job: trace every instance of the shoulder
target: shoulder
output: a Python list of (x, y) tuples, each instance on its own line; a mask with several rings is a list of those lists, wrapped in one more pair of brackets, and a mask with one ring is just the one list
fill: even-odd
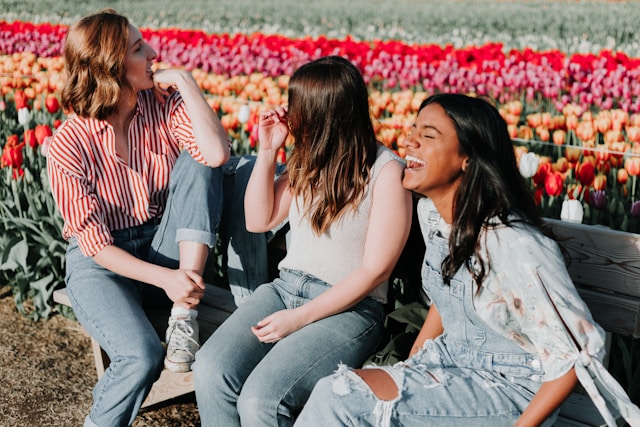
[(520, 263), (532, 263), (537, 265), (550, 264), (564, 264), (564, 259), (557, 243), (552, 239), (544, 235), (540, 229), (532, 225), (521, 222), (515, 222), (509, 225), (499, 225), (485, 229), (480, 243), (484, 245), (493, 265), (505, 262), (516, 265)]
[(51, 143), (49, 147), (47, 156), (53, 158), (61, 155), (67, 157), (69, 153), (81, 151), (81, 147), (89, 143), (91, 131), (88, 123), (82, 118), (74, 114), (70, 114), (65, 120), (55, 131), (52, 137)]
[(383, 179), (395, 179), (399, 176), (401, 176), (405, 168), (405, 164), (402, 158), (401, 158), (391, 150), (383, 145), (379, 145), (377, 152), (377, 157), (372, 169), (371, 176), (371, 181), (375, 181), (379, 176)]
[(394, 161), (399, 164), (404, 168), (404, 160), (389, 148), (381, 144), (379, 144), (377, 151), (377, 156), (375, 164), (374, 162), (374, 167), (378, 166), (379, 167), (383, 166), (390, 162), (390, 161)]

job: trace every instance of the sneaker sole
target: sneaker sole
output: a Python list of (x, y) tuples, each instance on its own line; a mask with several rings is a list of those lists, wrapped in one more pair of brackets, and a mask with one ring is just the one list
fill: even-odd
[(164, 366), (168, 371), (176, 373), (182, 373), (191, 371), (191, 363), (176, 363), (171, 361), (165, 358), (164, 362)]

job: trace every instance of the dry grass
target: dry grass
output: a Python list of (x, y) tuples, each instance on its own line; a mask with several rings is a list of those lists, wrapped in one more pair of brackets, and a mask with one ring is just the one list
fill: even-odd
[[(0, 330), (2, 334), (0, 341), (0, 425), (7, 427), (20, 426), (36, 427), (41, 426), (56, 427), (80, 426), (91, 407), (91, 391), (97, 379), (90, 347), (90, 340), (80, 327), (78, 323), (57, 315), (46, 321), (34, 322), (21, 316), (16, 309), (8, 287), (1, 287), (0, 292)], [(135, 421), (134, 427), (157, 426), (199, 426), (199, 418), (193, 394), (192, 394), (142, 412)]]

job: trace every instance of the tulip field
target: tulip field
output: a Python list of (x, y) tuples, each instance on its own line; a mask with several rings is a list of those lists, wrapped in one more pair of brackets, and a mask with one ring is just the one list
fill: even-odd
[[(370, 88), (370, 106), (379, 140), (403, 156), (403, 138), (414, 120), (418, 104), (428, 95), (440, 92), (458, 92), (486, 98), (498, 107), (508, 126), (521, 167), (544, 216), (606, 226), (636, 234), (640, 231), (640, 55), (636, 26), (640, 11), (632, 1), (476, 1), (440, 2), (428, 0), (340, 2), (336, 0), (308, 3), (289, 0), (258, 2), (245, 0), (189, 1), (186, 9), (180, 2), (146, 1), (108, 3), (141, 27), (143, 36), (158, 53), (157, 67), (185, 67), (191, 71), (228, 132), (235, 154), (255, 153), (258, 145), (256, 119), (261, 111), (286, 103), (288, 78), (298, 66), (324, 55), (346, 56), (360, 69)], [(35, 320), (51, 313), (51, 293), (63, 280), (65, 242), (60, 239), (61, 221), (49, 192), (45, 168), (47, 144), (65, 115), (58, 99), (65, 80), (61, 50), (68, 25), (81, 16), (99, 9), (102, 2), (42, 1), (0, 3), (0, 115), (0, 282), (11, 284), (18, 309)], [(284, 163), (295, 142), (289, 141), (280, 158)]]

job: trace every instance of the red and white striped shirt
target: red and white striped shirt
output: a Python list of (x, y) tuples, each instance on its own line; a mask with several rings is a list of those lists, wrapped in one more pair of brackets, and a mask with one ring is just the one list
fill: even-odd
[(76, 237), (80, 248), (86, 256), (92, 256), (114, 242), (110, 231), (140, 225), (151, 219), (162, 215), (168, 196), (169, 175), (182, 149), (186, 149), (198, 162), (206, 164), (196, 145), (191, 122), (184, 103), (178, 92), (174, 92), (162, 106), (154, 97), (152, 90), (139, 92), (137, 109), (129, 128), (128, 140), (129, 148), (129, 164), (116, 154), (114, 129), (107, 121), (80, 117), (74, 114), (70, 115), (55, 132), (47, 156), (47, 169), (53, 196), (64, 220), (63, 238)]

